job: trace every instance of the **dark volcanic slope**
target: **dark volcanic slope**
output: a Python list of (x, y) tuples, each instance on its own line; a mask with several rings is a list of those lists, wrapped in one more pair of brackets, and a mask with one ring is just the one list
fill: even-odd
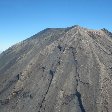
[(0, 112), (112, 112), (112, 33), (105, 29), (99, 30), (91, 30), (77, 26), (63, 29), (58, 28), (50, 29), (46, 29), (28, 39), (13, 46), (1, 54), (0, 55)]

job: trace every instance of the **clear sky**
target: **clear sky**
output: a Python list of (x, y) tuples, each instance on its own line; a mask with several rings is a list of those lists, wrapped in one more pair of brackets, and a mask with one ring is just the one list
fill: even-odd
[(0, 51), (2, 51), (6, 49), (12, 45), (29, 37), (33, 35), (43, 29), (49, 27), (66, 27), (70, 26), (77, 25), (94, 29), (106, 28), (111, 31), (112, 31), (112, 0), (0, 0)]

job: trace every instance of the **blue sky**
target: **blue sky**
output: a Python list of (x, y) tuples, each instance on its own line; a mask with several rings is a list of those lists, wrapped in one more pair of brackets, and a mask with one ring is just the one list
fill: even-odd
[(2, 51), (6, 49), (12, 45), (27, 38), (44, 29), (44, 28), (53, 27), (66, 27), (75, 25), (79, 25), (81, 26), (90, 28), (95, 29), (107, 28), (108, 30), (112, 31), (112, 0), (0, 0), (0, 51)]

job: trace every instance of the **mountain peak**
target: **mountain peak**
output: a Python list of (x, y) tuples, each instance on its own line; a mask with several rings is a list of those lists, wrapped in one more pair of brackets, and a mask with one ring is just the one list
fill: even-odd
[(65, 28), (48, 28), (34, 35), (28, 39), (19, 43), (0, 54), (0, 112), (60, 112), (93, 112), (111, 112), (112, 108), (112, 101), (108, 98), (112, 98), (112, 90), (111, 86), (112, 76), (112, 38), (109, 38), (110, 34), (107, 30), (103, 29), (104, 30), (93, 30), (81, 27), (78, 25), (73, 26)]
[(108, 31), (106, 28), (102, 28), (104, 29), (101, 29), (104, 33), (111, 37), (112, 37), (112, 32)]

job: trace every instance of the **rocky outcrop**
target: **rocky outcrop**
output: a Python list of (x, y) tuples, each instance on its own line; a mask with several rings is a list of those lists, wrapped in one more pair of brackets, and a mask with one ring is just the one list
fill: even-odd
[(0, 54), (0, 112), (111, 112), (112, 108), (112, 40), (111, 35), (112, 33), (105, 29), (98, 30), (94, 30), (83, 28), (79, 26), (72, 26), (74, 27), (62, 28), (50, 28), (46, 29), (23, 41), (11, 47), (7, 50)]

